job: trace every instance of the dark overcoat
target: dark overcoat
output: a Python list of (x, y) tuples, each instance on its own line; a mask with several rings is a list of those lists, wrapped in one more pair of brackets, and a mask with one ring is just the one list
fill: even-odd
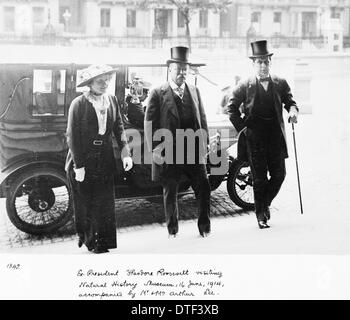
[[(156, 130), (161, 129), (166, 129), (170, 131), (175, 138), (176, 136), (176, 129), (180, 129), (180, 120), (172, 88), (167, 82), (151, 91), (148, 104), (146, 109), (144, 131), (149, 152), (151, 152), (160, 142), (153, 141), (153, 135)], [(186, 84), (192, 101), (193, 113), (195, 116), (195, 124), (196, 130), (201, 129), (201, 133), (205, 132), (205, 137), (202, 136), (203, 145), (202, 147), (206, 150), (208, 142), (208, 128), (206, 116), (200, 94), (198, 88), (192, 85)], [(160, 165), (152, 161), (152, 181), (159, 181), (165, 173), (166, 175), (167, 168), (167, 164)]]
[[(238, 159), (244, 161), (248, 161), (245, 135), (245, 131), (247, 124), (251, 120), (252, 114), (252, 110), (255, 104), (255, 99), (257, 91), (257, 78), (253, 76), (239, 83), (233, 91), (227, 107), (230, 119), (235, 128), (239, 132), (238, 143)], [(275, 75), (271, 75), (271, 80), (274, 103), (274, 107), (276, 112), (278, 121), (284, 138), (284, 144), (281, 151), (284, 158), (288, 158), (288, 154), (285, 129), (283, 117), (283, 106), (288, 112), (293, 105), (298, 110), (296, 103), (293, 98), (290, 88), (286, 80)]]
[[(95, 110), (93, 106), (84, 95), (80, 95), (73, 100), (70, 106), (67, 127), (67, 141), (69, 148), (66, 160), (65, 168), (67, 172), (69, 167), (73, 162), (76, 168), (80, 168), (85, 166), (86, 155), (90, 148), (98, 133), (98, 122)], [(115, 96), (109, 95), (110, 105), (107, 112), (109, 118), (113, 119), (113, 132), (118, 144), (118, 146), (122, 151), (122, 157), (129, 156), (130, 152), (125, 133), (118, 102)]]

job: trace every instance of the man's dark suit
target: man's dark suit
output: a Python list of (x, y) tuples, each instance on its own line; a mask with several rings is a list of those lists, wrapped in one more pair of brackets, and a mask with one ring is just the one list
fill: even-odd
[[(239, 133), (240, 131), (238, 143), (238, 158), (243, 161), (249, 161), (253, 175), (254, 187), (255, 207), (258, 220), (265, 220), (264, 215), (268, 207), (273, 199), (277, 194), (283, 182), (285, 175), (285, 160), (288, 156), (285, 130), (282, 112), (284, 107), (288, 112), (293, 105), (297, 109), (296, 103), (293, 99), (289, 86), (285, 79), (272, 75), (269, 81), (269, 88), (265, 95), (264, 90), (256, 77), (252, 77), (240, 83), (234, 90), (228, 105), (228, 112), (232, 123)], [(262, 109), (270, 115), (267, 118), (261, 117), (261, 111)], [(269, 171), (271, 178), (267, 181), (267, 171)], [(267, 100), (269, 105), (265, 105)]]
[[(210, 188), (205, 165), (202, 159), (194, 164), (156, 164), (153, 160), (152, 167), (152, 180), (161, 182), (163, 186), (165, 213), (168, 230), (170, 234), (176, 234), (178, 230), (178, 217), (177, 194), (178, 186), (182, 175), (186, 175), (190, 180), (199, 204), (199, 214), (198, 225), (209, 225), (210, 193)], [(173, 91), (168, 82), (151, 91), (145, 117), (145, 135), (149, 151), (153, 150), (157, 145), (152, 138), (155, 131), (159, 129), (166, 129), (170, 131), (174, 140), (174, 146), (176, 143), (177, 129), (185, 129), (182, 115), (180, 107), (181, 102), (177, 102), (178, 97)], [(192, 85), (186, 84), (185, 95), (187, 95), (189, 103), (188, 106), (192, 115), (191, 124), (191, 129), (196, 130), (201, 129), (201, 138), (196, 153), (201, 149), (201, 154), (205, 153), (208, 141), (208, 130), (206, 118), (201, 98), (198, 89)], [(186, 112), (190, 111), (187, 108)]]

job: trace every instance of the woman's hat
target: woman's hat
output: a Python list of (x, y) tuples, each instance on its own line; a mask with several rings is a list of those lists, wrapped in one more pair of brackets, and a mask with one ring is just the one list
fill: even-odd
[(171, 48), (171, 57), (168, 61), (167, 59), (167, 65), (168, 65), (173, 62), (179, 63), (192, 64), (188, 61), (189, 53), (189, 48), (187, 47), (177, 46)]
[(94, 79), (102, 75), (111, 74), (116, 73), (117, 69), (107, 65), (91, 65), (85, 69), (81, 70), (81, 72), (77, 86), (77, 87), (81, 87), (86, 86)]
[(252, 51), (252, 55), (248, 57), (252, 59), (254, 59), (255, 58), (267, 56), (272, 56), (273, 54), (274, 53), (270, 53), (267, 49), (267, 41), (265, 40), (261, 40), (259, 41), (251, 42)]

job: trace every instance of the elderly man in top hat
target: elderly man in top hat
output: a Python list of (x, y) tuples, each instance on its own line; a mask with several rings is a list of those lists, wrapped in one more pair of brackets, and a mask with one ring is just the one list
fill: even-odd
[[(289, 122), (297, 123), (298, 108), (294, 100), (289, 86), (286, 80), (270, 73), (272, 53), (268, 51), (266, 40), (251, 42), (252, 55), (248, 58), (252, 59), (255, 75), (241, 82), (234, 90), (228, 105), (228, 112), (232, 123), (236, 129), (240, 133), (238, 143), (238, 159), (249, 162), (253, 177), (253, 185), (256, 215), (260, 229), (270, 228), (266, 221), (270, 219), (270, 212), (269, 207), (272, 201), (278, 193), (285, 177), (285, 160), (288, 156), (284, 123), (282, 113), (284, 107), (289, 114)], [(239, 108), (243, 102), (243, 108)]]
[[(153, 154), (152, 173), (152, 180), (161, 182), (163, 189), (165, 216), (169, 236), (175, 236), (178, 232), (178, 210), (177, 195), (181, 176), (186, 176), (190, 181), (197, 200), (199, 215), (197, 225), (201, 236), (207, 236), (210, 232), (210, 221), (209, 217), (210, 207), (210, 188), (205, 165), (205, 157), (208, 141), (208, 130), (206, 117), (198, 88), (185, 82), (189, 70), (190, 62), (188, 61), (189, 49), (185, 47), (172, 47), (171, 52), (171, 58), (167, 61), (169, 76), (169, 81), (151, 91), (146, 111), (144, 128), (148, 149)], [(155, 134), (161, 130), (169, 132), (173, 138), (173, 141), (169, 140), (155, 141)], [(198, 139), (184, 139), (184, 133), (195, 133)]]

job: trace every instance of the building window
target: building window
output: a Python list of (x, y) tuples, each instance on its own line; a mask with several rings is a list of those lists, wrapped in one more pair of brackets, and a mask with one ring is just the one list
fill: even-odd
[(273, 32), (276, 34), (280, 34), (281, 32), (281, 16), (282, 16), (281, 12), (274, 12), (273, 15)]
[(331, 19), (340, 19), (340, 12), (339, 8), (335, 7), (331, 7)]
[(102, 27), (109, 28), (110, 26), (110, 9), (104, 8), (100, 10), (100, 26)]
[(135, 28), (136, 26), (136, 10), (128, 9), (127, 10), (127, 27), (130, 28)]
[(281, 12), (274, 12), (273, 17), (273, 22), (276, 23), (281, 23)]
[(302, 12), (302, 37), (314, 37), (316, 36), (317, 28), (317, 13), (315, 12)]
[(251, 22), (254, 23), (260, 23), (261, 12), (253, 12), (251, 15)]
[(13, 7), (4, 7), (4, 31), (7, 32), (11, 32), (15, 31), (15, 8)]
[(44, 23), (44, 8), (42, 7), (34, 7), (32, 8), (33, 16), (33, 24), (40, 24)]
[(185, 26), (185, 19), (183, 13), (179, 10), (178, 9), (177, 16), (177, 20), (178, 28), (184, 28)]
[(257, 34), (260, 34), (261, 30), (260, 29), (261, 16), (261, 12), (252, 12), (251, 17), (251, 24)]
[(202, 28), (208, 28), (208, 10), (204, 9), (203, 9), (199, 11), (199, 27)]

